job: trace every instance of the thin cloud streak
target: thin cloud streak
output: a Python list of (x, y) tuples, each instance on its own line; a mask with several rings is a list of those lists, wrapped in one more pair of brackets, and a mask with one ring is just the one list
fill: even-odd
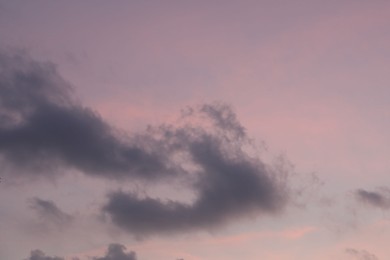
[(72, 222), (73, 218), (72, 216), (64, 212), (60, 209), (57, 206), (53, 201), (49, 200), (45, 200), (38, 198), (34, 198), (29, 201), (30, 202), (30, 206), (38, 215), (39, 219), (45, 223), (46, 225), (51, 223), (57, 227), (63, 227), (70, 224)]
[(366, 251), (367, 250), (359, 250), (352, 248), (348, 248), (344, 251), (349, 255), (353, 256), (355, 259), (360, 260), (380, 260), (375, 255), (371, 253)]

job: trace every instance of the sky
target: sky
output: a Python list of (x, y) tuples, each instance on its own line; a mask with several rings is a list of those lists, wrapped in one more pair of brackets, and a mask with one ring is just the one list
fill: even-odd
[(14, 1), (0, 0), (0, 259), (11, 260), (256, 260), (260, 259), (279, 260), (382, 260), (390, 258), (387, 242), (390, 238), (390, 86), (389, 68), (390, 64), (390, 3), (386, 1), (341, 0), (211, 1)]

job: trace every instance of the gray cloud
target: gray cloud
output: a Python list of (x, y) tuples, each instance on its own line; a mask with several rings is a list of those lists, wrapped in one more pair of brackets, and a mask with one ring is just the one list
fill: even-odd
[[(106, 253), (105, 256), (99, 257), (95, 256), (87, 259), (100, 260), (137, 260), (137, 257), (135, 252), (131, 251), (127, 253), (124, 251), (126, 251), (126, 247), (120, 244), (116, 244), (114, 243), (109, 245)], [(30, 257), (24, 260), (64, 260), (64, 258), (60, 257), (50, 257), (45, 255), (45, 253), (40, 250), (35, 250), (31, 251)], [(73, 258), (73, 260), (79, 260), (79, 258)]]
[(54, 64), (34, 62), (22, 54), (14, 54), (10, 55), (0, 54), (0, 157), (3, 167), (8, 166), (7, 170), (19, 175), (23, 174), (29, 176), (44, 175), (51, 175), (61, 172), (57, 169), (64, 167), (77, 169), (89, 175), (110, 178), (138, 177), (142, 179), (151, 179), (166, 174), (173, 174), (173, 169), (168, 170), (164, 161), (164, 154), (157, 154), (143, 143), (141, 148), (135, 140), (131, 141), (119, 136), (113, 128), (97, 115), (94, 111), (79, 104), (70, 96), (71, 90), (69, 85), (57, 72)]
[(211, 119), (212, 119), (218, 128), (223, 129), (229, 129), (232, 134), (233, 134), (235, 138), (246, 138), (246, 133), (245, 128), (241, 125), (236, 116), (228, 105), (224, 104), (217, 103), (213, 104), (206, 104), (201, 107), (200, 111), (204, 113)]
[[(288, 200), (289, 195), (284, 168), (269, 165), (262, 161), (253, 150), (253, 145), (245, 130), (230, 107), (221, 103), (208, 104), (194, 108), (189, 108), (183, 115), (180, 122), (174, 125), (167, 124), (149, 128), (144, 132), (121, 137), (117, 131), (92, 110), (81, 105), (72, 98), (70, 85), (61, 78), (52, 64), (39, 63), (19, 55), (0, 55), (0, 152), (1, 166), (6, 167), (15, 176), (49, 176), (60, 173), (62, 168), (74, 168), (90, 176), (97, 176), (112, 179), (140, 179), (147, 182), (153, 180), (166, 180), (171, 177), (183, 180), (194, 192), (197, 198), (190, 204), (173, 201), (165, 201), (129, 192), (117, 191), (109, 194), (107, 203), (102, 207), (102, 211), (119, 227), (129, 232), (139, 235), (167, 232), (180, 232), (218, 227), (239, 218), (268, 213), (273, 214), (282, 211)], [(54, 206), (46, 201), (35, 201), (35, 205), (40, 211), (49, 216), (55, 216), (58, 212)]]
[[(237, 129), (244, 129), (239, 123), (232, 124), (234, 114), (228, 106), (214, 105), (207, 105), (213, 112), (211, 119), (211, 128), (190, 124), (179, 127), (169, 126), (160, 127), (155, 131), (162, 137), (161, 142), (170, 146), (165, 150), (172, 154), (180, 154), (184, 162), (192, 166), (192, 170), (187, 170), (186, 175), (198, 177), (191, 185), (197, 196), (192, 204), (188, 204), (145, 197), (140, 197), (137, 193), (114, 192), (110, 194), (108, 203), (103, 207), (103, 211), (109, 215), (115, 224), (132, 233), (142, 235), (163, 232), (178, 232), (201, 229), (207, 229), (221, 226), (235, 219), (266, 213), (276, 213), (282, 210), (288, 199), (288, 190), (285, 182), (283, 169), (273, 168), (261, 161), (258, 157), (250, 155), (245, 146), (250, 141), (243, 130), (237, 136)], [(191, 117), (199, 113), (205, 115), (204, 106), (192, 111)], [(225, 117), (227, 114), (232, 116)]]
[(378, 259), (374, 254), (370, 253), (365, 250), (359, 250), (352, 248), (349, 248), (345, 249), (345, 251), (346, 253), (352, 256), (356, 259), (361, 260), (378, 260)]
[(40, 199), (41, 198), (34, 198), (29, 201), (30, 202), (30, 206), (38, 215), (40, 220), (44, 222), (45, 222), (46, 226), (48, 224), (52, 224), (56, 226), (56, 227), (60, 227), (65, 226), (71, 223), (72, 219), (73, 219), (72, 216), (66, 213), (59, 209), (53, 201)]
[(132, 251), (128, 253), (125, 252), (126, 248), (126, 247), (120, 244), (110, 244), (107, 251), (105, 256), (101, 257), (94, 257), (93, 260), (137, 260), (136, 253)]
[(58, 257), (51, 257), (47, 256), (40, 250), (35, 250), (31, 251), (30, 257), (25, 260), (64, 260), (64, 258)]
[(390, 190), (387, 188), (380, 188), (376, 190), (378, 191), (369, 191), (362, 189), (358, 189), (355, 193), (356, 197), (358, 200), (371, 206), (377, 207), (383, 209), (389, 209), (390, 207)]

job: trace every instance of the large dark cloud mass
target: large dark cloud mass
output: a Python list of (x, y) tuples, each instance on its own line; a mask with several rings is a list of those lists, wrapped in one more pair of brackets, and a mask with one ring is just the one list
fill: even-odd
[(139, 148), (135, 142), (129, 144), (114, 134), (114, 129), (100, 118), (94, 111), (79, 104), (70, 97), (70, 87), (58, 74), (54, 66), (50, 64), (34, 62), (19, 54), (8, 55), (0, 54), (0, 154), (4, 164), (16, 173), (33, 175), (50, 174), (56, 173), (57, 168), (63, 166), (76, 168), (87, 174), (103, 176), (109, 178), (118, 178), (130, 175), (149, 179), (168, 172), (165, 168), (164, 155), (156, 154), (145, 146)]
[(197, 110), (191, 110), (191, 117), (196, 113), (211, 119), (211, 127), (194, 125), (187, 125), (180, 127), (160, 127), (157, 131), (162, 138), (164, 144), (169, 144), (169, 150), (171, 154), (179, 154), (188, 165), (192, 166), (192, 170), (187, 170), (187, 175), (194, 175), (198, 177), (192, 186), (198, 195), (192, 204), (179, 203), (174, 201), (164, 201), (147, 197), (140, 198), (136, 193), (113, 192), (109, 196), (109, 201), (102, 209), (110, 215), (114, 223), (133, 233), (144, 234), (159, 232), (170, 232), (185, 231), (195, 229), (205, 229), (218, 226), (236, 218), (260, 213), (275, 213), (282, 209), (287, 199), (285, 187), (281, 178), (282, 174), (277, 169), (273, 169), (255, 157), (251, 157), (245, 150), (245, 143), (249, 142), (244, 130), (229, 107), (222, 105), (206, 105)]
[[(101, 209), (118, 227), (138, 235), (166, 232), (178, 232), (216, 227), (238, 218), (266, 213), (276, 213), (282, 210), (288, 199), (288, 191), (284, 172), (282, 168), (273, 167), (263, 162), (251, 148), (251, 141), (235, 114), (228, 105), (217, 103), (185, 109), (179, 123), (150, 127), (144, 132), (123, 137), (92, 110), (81, 105), (71, 97), (69, 85), (58, 74), (53, 65), (35, 62), (21, 55), (0, 55), (0, 151), (1, 165), (15, 176), (48, 176), (59, 172), (63, 168), (74, 168), (90, 176), (97, 176), (111, 179), (164, 180), (170, 177), (181, 178), (197, 196), (190, 204), (174, 201), (169, 201), (140, 195), (135, 192), (116, 191), (109, 194), (107, 203)], [(36, 200), (35, 205), (46, 213), (54, 215), (58, 213), (51, 203)]]
[(215, 127), (208, 130), (204, 127), (189, 125), (181, 127), (164, 127), (157, 130), (163, 138), (163, 143), (168, 144), (170, 153), (180, 155), (186, 163), (192, 165), (192, 170), (187, 170), (186, 174), (198, 176), (192, 186), (198, 196), (192, 204), (187, 204), (170, 201), (164, 201), (147, 197), (142, 198), (134, 193), (114, 192), (109, 195), (109, 202), (102, 209), (110, 215), (114, 223), (133, 233), (144, 234), (158, 232), (185, 231), (193, 229), (204, 229), (221, 225), (235, 218), (251, 215), (261, 212), (266, 213), (278, 212), (283, 206), (286, 201), (286, 192), (283, 188), (280, 172), (276, 172), (258, 159), (250, 156), (244, 150), (244, 143), (248, 141), (243, 132), (236, 132), (240, 127), (235, 125), (231, 130), (226, 124), (221, 123), (224, 119), (224, 114), (229, 121), (233, 115), (230, 109), (224, 106), (214, 106), (215, 113), (214, 117), (218, 116), (218, 124), (224, 125), (224, 128)]
[(380, 188), (376, 191), (369, 191), (362, 189), (358, 189), (355, 193), (357, 199), (362, 202), (371, 206), (383, 209), (389, 209), (390, 207), (390, 189), (381, 187), (383, 188)]

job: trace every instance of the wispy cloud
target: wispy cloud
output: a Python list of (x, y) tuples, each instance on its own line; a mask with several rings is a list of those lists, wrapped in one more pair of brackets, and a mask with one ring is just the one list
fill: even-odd
[(40, 220), (41, 221), (46, 225), (52, 225), (60, 228), (68, 225), (72, 222), (73, 218), (72, 216), (64, 212), (60, 209), (57, 206), (53, 201), (49, 200), (45, 200), (38, 198), (33, 198), (29, 200), (30, 207), (37, 213)]
[(383, 209), (387, 209), (386, 210), (390, 208), (390, 189), (382, 187), (383, 188), (379, 188), (375, 191), (369, 191), (362, 189), (358, 189), (355, 193), (357, 200), (371, 206)]
[(375, 255), (371, 253), (366, 251), (367, 250), (359, 250), (352, 248), (349, 248), (345, 249), (345, 251), (347, 254), (352, 256), (356, 259), (361, 260), (379, 260)]

